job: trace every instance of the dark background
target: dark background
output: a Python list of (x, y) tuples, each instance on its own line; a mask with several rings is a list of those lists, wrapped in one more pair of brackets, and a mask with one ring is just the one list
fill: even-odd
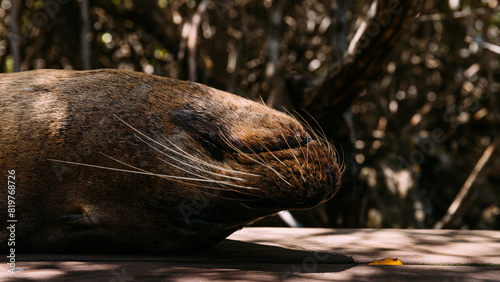
[[(325, 1), (247, 0), (234, 1), (100, 0), (23, 0), (0, 0), (0, 73), (43, 68), (85, 69), (98, 68), (116, 68), (133, 70), (199, 82), (255, 100), (262, 100), (272, 107), (300, 115), (311, 123), (318, 123), (343, 156), (346, 168), (341, 190), (331, 201), (307, 212), (294, 212), (295, 216), (306, 226), (343, 227), (450, 228), (500, 229), (500, 153), (498, 148), (500, 123), (499, 107), (500, 49), (500, 7), (497, 0), (404, 1), (380, 0), (374, 4), (368, 1), (329, 0)], [(456, 197), (457, 210), (450, 210), (450, 216), (443, 218)], [(283, 224), (273, 218), (257, 224)]]

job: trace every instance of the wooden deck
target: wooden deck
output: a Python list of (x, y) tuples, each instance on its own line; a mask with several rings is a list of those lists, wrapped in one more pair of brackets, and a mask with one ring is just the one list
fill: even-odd
[[(384, 229), (380, 230), (364, 229), (320, 229), (262, 228), (244, 228), (210, 250), (197, 253), (155, 256), (131, 255), (73, 255), (17, 254), (16, 274), (7, 273), (8, 266), (3, 262), (0, 274), (0, 281), (107, 281), (114, 282), (137, 281), (276, 281), (282, 280), (299, 281), (330, 281), (334, 280), (377, 281), (500, 281), (500, 231), (409, 230)], [(394, 257), (403, 261), (404, 265), (368, 265), (368, 263), (387, 257)]]

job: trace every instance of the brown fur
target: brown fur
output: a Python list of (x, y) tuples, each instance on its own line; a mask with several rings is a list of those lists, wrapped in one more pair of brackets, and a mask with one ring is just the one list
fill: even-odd
[[(300, 209), (312, 207), (332, 197), (340, 186), (340, 170), (332, 149), (318, 138), (312, 139), (300, 123), (284, 114), (237, 96), (199, 84), (121, 70), (70, 71), (56, 70), (39, 70), (0, 75), (0, 166), (6, 183), (6, 170), (16, 170), (16, 249), (40, 252), (64, 252), (82, 250), (138, 252), (166, 252), (210, 247), (250, 221), (287, 209)], [(0, 243), (1, 250), (7, 247), (6, 218), (6, 188), (0, 199), (2, 209)], [(168, 176), (199, 179), (172, 179)], [(114, 167), (125, 171), (108, 170)]]

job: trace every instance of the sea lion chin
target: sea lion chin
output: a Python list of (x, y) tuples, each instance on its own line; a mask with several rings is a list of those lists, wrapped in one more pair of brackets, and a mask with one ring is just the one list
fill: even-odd
[[(331, 198), (340, 187), (341, 170), (333, 147), (290, 116), (243, 98), (199, 84), (128, 71), (112, 70), (76, 71), (54, 70), (33, 71), (0, 75), (0, 168), (16, 172), (15, 209), (17, 250), (35, 252), (71, 252), (82, 251), (156, 253), (203, 249), (212, 246), (249, 222), (282, 210), (311, 208)], [(0, 248), (7, 248), (6, 216), (3, 212)], [(0, 197), (4, 212), (7, 208), (6, 197)]]

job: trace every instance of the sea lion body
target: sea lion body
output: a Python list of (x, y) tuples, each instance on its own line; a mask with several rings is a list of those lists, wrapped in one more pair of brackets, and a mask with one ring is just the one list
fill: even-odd
[(0, 166), (5, 184), (9, 173), (15, 171), (15, 217), (7, 218), (7, 187), (2, 187), (0, 248), (8, 251), (9, 226), (8, 219), (15, 219), (15, 250), (36, 252), (108, 251), (119, 252), (150, 253), (195, 250), (210, 247), (247, 223), (282, 210), (310, 208), (332, 197), (340, 186), (340, 171), (335, 154), (330, 147), (317, 138), (312, 138), (299, 122), (289, 116), (243, 98), (199, 84), (128, 71), (112, 70), (76, 71), (54, 70), (33, 71), (0, 75)]

